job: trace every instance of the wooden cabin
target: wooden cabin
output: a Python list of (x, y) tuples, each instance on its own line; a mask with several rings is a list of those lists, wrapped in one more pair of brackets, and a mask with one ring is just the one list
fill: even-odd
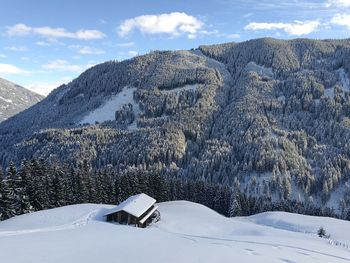
[(117, 222), (121, 224), (133, 225), (137, 227), (145, 227), (149, 225), (153, 221), (158, 221), (160, 217), (158, 210), (158, 206), (155, 205), (156, 201), (155, 199), (143, 193), (137, 195), (131, 196), (127, 199), (114, 208), (113, 208), (105, 215), (108, 222)]

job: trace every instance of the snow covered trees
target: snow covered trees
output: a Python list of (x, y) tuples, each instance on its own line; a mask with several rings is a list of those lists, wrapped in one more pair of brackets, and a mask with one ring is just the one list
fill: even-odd
[(178, 178), (166, 178), (166, 173), (160, 172), (154, 167), (150, 167), (146, 172), (140, 168), (130, 169), (120, 172), (110, 168), (99, 170), (94, 170), (85, 162), (77, 167), (58, 163), (50, 164), (37, 159), (29, 161), (23, 161), (21, 167), (17, 170), (13, 164), (9, 165), (5, 176), (0, 177), (0, 221), (16, 215), (67, 205), (87, 202), (93, 203), (117, 204), (131, 196), (142, 192), (156, 198), (158, 202), (174, 200), (187, 200), (205, 205), (226, 216), (244, 216), (262, 212), (275, 210), (317, 215), (335, 216), (332, 210), (320, 209), (311, 204), (307, 205), (294, 201), (284, 200), (273, 203), (269, 197), (251, 197), (241, 192), (237, 183), (234, 189), (218, 184), (211, 184), (201, 180), (186, 180)]
[[(112, 61), (95, 66), (70, 83), (60, 87), (39, 104), (0, 125), (0, 164), (7, 166), (12, 159), (18, 166), (21, 160), (35, 156), (53, 162), (58, 161), (71, 163), (78, 167), (83, 159), (95, 170), (110, 167), (127, 177), (120, 178), (123, 189), (116, 183), (114, 190), (119, 198), (134, 190), (130, 185), (130, 171), (136, 168), (139, 174), (148, 174), (150, 167), (168, 179), (178, 178), (197, 181), (198, 193), (190, 198), (196, 199), (202, 195), (199, 190), (204, 188), (198, 180), (207, 185), (219, 184), (231, 187), (237, 181), (241, 182), (239, 190), (246, 197), (276, 200), (279, 205), (298, 200), (304, 202), (305, 207), (312, 200), (319, 205), (326, 204), (337, 189), (341, 192), (339, 207), (343, 214), (350, 206), (350, 198), (346, 197), (350, 181), (350, 97), (349, 76), (350, 70), (348, 40), (317, 41), (302, 39), (285, 41), (268, 38), (236, 43), (204, 46), (192, 51), (156, 52), (121, 62)], [(135, 117), (135, 105), (127, 104), (116, 112), (115, 120), (94, 125), (78, 125), (79, 118), (99, 107), (104, 102), (128, 87), (133, 87), (135, 101), (140, 107), (137, 129), (125, 129)], [(87, 189), (105, 180), (97, 176), (91, 178), (73, 172), (72, 177), (80, 180), (66, 181), (72, 190), (64, 195), (66, 200), (83, 201), (100, 200), (95, 193), (85, 194)], [(45, 176), (28, 179), (30, 187), (28, 196), (36, 210), (47, 208), (46, 198), (39, 200), (37, 196), (45, 196)], [(255, 202), (241, 202), (242, 211), (252, 211)], [(110, 198), (103, 189), (103, 200)], [(171, 189), (175, 194), (176, 188), (174, 184)]]

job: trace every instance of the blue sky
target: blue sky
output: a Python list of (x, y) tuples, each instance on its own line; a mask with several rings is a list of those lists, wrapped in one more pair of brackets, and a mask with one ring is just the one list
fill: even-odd
[(154, 50), (168, 50), (196, 48), (200, 45), (235, 41), (236, 42), (267, 36), (286, 39), (304, 37), (321, 39), (326, 38), (348, 38), (350, 31), (350, 0), (321, 0), (317, 1), (289, 0), (218, 0), (214, 1), (206, 0), (162, 0), (89, 1), (75, 0), (13, 0), (1, 2), (0, 31), (0, 76), (42, 94), (47, 94), (54, 88), (73, 79), (90, 66), (109, 60), (122, 60)]

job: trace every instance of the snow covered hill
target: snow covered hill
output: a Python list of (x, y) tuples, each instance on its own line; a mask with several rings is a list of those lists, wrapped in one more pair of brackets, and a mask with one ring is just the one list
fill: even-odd
[[(250, 217), (226, 218), (201, 205), (183, 201), (159, 203), (162, 220), (148, 228), (143, 229), (104, 222), (102, 215), (111, 206), (103, 205), (86, 204), (70, 206), (19, 216), (0, 223), (0, 239), (1, 261), (6, 263), (25, 262), (76, 262), (102, 262), (106, 261), (115, 262), (290, 262), (350, 262), (350, 252), (348, 244), (350, 244), (350, 222), (328, 218), (313, 217), (279, 212), (264, 213)], [(316, 232), (322, 225), (331, 236), (330, 240), (317, 237)]]
[(1, 122), (26, 109), (43, 99), (43, 96), (39, 95), (11, 82), (4, 79), (0, 78), (0, 122)]

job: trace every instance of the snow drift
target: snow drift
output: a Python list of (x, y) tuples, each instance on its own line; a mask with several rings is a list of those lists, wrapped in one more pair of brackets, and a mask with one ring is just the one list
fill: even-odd
[[(177, 201), (158, 204), (162, 220), (148, 228), (144, 229), (104, 222), (102, 214), (114, 206), (88, 204), (68, 206), (16, 217), (0, 223), (0, 248), (3, 262), (11, 263), (26, 262), (99, 262), (103, 261), (122, 262), (234, 262), (292, 262), (350, 262), (350, 254), (347, 246), (350, 242), (349, 234), (350, 222), (329, 218), (314, 217), (278, 212), (264, 213), (250, 217), (226, 218), (201, 205), (184, 201)], [(342, 241), (337, 243), (317, 236), (316, 232), (321, 225), (332, 236), (330, 237)]]

